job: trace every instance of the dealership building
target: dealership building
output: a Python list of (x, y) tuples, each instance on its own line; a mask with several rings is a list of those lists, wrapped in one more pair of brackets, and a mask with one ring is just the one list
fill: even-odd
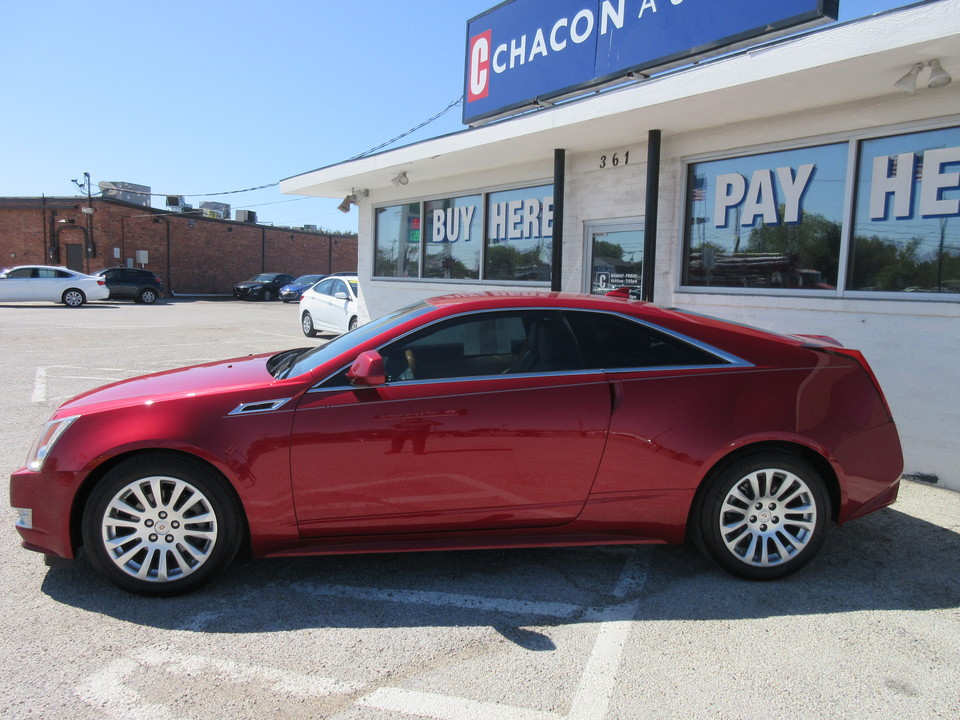
[(342, 199), (359, 210), (359, 274), (367, 318), (433, 295), (480, 291), (555, 290), (596, 293), (627, 285), (643, 299), (786, 333), (828, 335), (865, 353), (886, 392), (903, 438), (906, 476), (960, 490), (960, 360), (960, 0), (930, 0), (838, 25), (836, 0), (660, 0), (511, 0), (466, 23), (464, 131), (312, 171), (281, 181), (284, 193)]

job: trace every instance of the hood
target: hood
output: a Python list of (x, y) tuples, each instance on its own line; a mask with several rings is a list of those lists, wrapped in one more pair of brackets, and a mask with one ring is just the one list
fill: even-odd
[(74, 414), (81, 411), (100, 410), (185, 397), (198, 396), (271, 385), (275, 379), (266, 369), (267, 361), (272, 354), (264, 354), (188, 367), (138, 377), (103, 386), (77, 396), (60, 406), (58, 414)]

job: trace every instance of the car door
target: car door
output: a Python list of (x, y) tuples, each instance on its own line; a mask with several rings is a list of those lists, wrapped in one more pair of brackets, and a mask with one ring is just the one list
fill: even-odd
[(317, 325), (329, 331), (342, 332), (346, 331), (349, 318), (346, 315), (346, 306), (349, 302), (349, 294), (345, 282), (338, 278), (329, 278), (316, 286), (316, 300), (312, 312)]
[(81, 287), (80, 283), (76, 282), (75, 277), (72, 273), (54, 268), (41, 268), (36, 269), (36, 278), (30, 281), (33, 285), (32, 290), (33, 299), (60, 302), (62, 298), (64, 291), (71, 287)]
[(101, 274), (110, 293), (110, 298), (117, 298), (126, 297), (125, 292), (123, 278), (124, 269), (119, 268), (114, 268), (103, 271)]
[(577, 517), (590, 491), (602, 455), (610, 419), (611, 395), (602, 371), (585, 371), (560, 314), (554, 311), (503, 311), (450, 319), (388, 345), (381, 350), (389, 378), (385, 385), (373, 388), (351, 387), (343, 371), (306, 393), (296, 411), (291, 445), (292, 481), (301, 534), (307, 536), (426, 531), (479, 530), (559, 525)]
[(0, 281), (0, 301), (23, 301), (36, 299), (35, 294), (35, 280), (37, 268), (17, 268), (10, 271)]

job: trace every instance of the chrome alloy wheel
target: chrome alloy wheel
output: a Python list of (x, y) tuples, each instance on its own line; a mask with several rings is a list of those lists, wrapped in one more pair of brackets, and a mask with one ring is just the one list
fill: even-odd
[(163, 583), (180, 579), (193, 574), (207, 561), (217, 544), (218, 532), (218, 519), (210, 500), (195, 486), (181, 479), (164, 476), (150, 476), (138, 479), (122, 487), (108, 503), (100, 524), (103, 545), (111, 561), (125, 574), (142, 581)]
[(798, 475), (782, 468), (766, 468), (752, 471), (731, 487), (721, 505), (718, 522), (721, 539), (730, 553), (745, 564), (759, 568), (776, 566), (789, 561), (803, 551), (813, 537), (817, 524), (817, 502), (808, 484)]

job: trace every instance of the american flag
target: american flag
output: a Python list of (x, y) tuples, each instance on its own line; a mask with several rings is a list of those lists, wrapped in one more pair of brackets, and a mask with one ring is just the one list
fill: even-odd
[(694, 202), (703, 201), (706, 199), (706, 187), (705, 176), (701, 175), (699, 176), (695, 176), (693, 186), (692, 198)]

